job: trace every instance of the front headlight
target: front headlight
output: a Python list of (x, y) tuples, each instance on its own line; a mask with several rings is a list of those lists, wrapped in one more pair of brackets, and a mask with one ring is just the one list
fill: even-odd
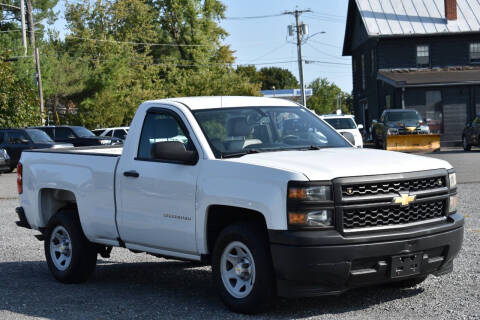
[(313, 211), (303, 213), (289, 212), (288, 216), (289, 220), (289, 224), (293, 226), (314, 227), (329, 227), (333, 226), (333, 210), (325, 209)]
[(390, 128), (387, 130), (387, 134), (390, 135), (394, 135), (398, 134), (398, 129), (396, 128)]
[(449, 198), (449, 214), (454, 213), (457, 211), (458, 200), (458, 196), (456, 195), (451, 195)]
[(328, 201), (332, 200), (331, 186), (312, 186), (310, 187), (290, 187), (288, 191), (288, 199), (292, 200), (309, 201)]
[(449, 185), (450, 189), (455, 189), (457, 186), (456, 174), (454, 171), (453, 173), (449, 173)]
[(311, 229), (324, 228), (332, 228), (334, 225), (334, 210), (333, 191), (331, 183), (327, 182), (303, 182), (291, 181), (288, 186), (287, 201), (287, 217), (289, 227), (296, 229), (301, 228)]

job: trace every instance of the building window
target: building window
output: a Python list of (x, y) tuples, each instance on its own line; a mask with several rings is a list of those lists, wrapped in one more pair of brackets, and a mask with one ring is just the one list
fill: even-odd
[(362, 88), (364, 91), (366, 87), (365, 70), (365, 55), (362, 54), (361, 57), (361, 61), (362, 83)]
[(429, 46), (427, 45), (420, 45), (422, 46), (417, 46), (417, 66), (421, 67), (425, 67), (430, 65), (430, 57)]
[(391, 109), (391, 95), (386, 95), (385, 98), (385, 109)]
[(371, 49), (371, 74), (374, 75), (375, 73), (375, 49)]
[(480, 42), (478, 43), (471, 43), (470, 46), (470, 60), (471, 62), (480, 63)]

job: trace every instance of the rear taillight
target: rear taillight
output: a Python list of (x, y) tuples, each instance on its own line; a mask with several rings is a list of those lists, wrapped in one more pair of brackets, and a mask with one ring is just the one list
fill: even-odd
[(19, 194), (22, 194), (23, 190), (23, 180), (22, 176), (23, 172), (23, 167), (21, 163), (19, 162), (17, 165), (17, 189)]

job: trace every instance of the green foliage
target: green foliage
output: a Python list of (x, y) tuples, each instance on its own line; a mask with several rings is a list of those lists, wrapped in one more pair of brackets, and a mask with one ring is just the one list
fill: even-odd
[(0, 128), (11, 127), (20, 127), (40, 124), (40, 114), (39, 105), (34, 88), (27, 83), (19, 80), (11, 66), (12, 62), (5, 62), (0, 58)]
[(351, 113), (352, 109), (352, 104), (351, 95), (342, 91), (338, 86), (324, 78), (318, 78), (311, 83), (308, 87), (313, 89), (313, 95), (308, 99), (307, 104), (307, 108), (314, 110), (318, 114), (328, 114), (335, 113), (337, 109), (337, 100), (340, 95), (341, 102), (341, 108), (343, 113)]
[(274, 86), (276, 90), (280, 89), (294, 89), (299, 87), (299, 84), (296, 78), (289, 70), (276, 67), (266, 67), (259, 70), (260, 78), (262, 82), (262, 90), (271, 90)]

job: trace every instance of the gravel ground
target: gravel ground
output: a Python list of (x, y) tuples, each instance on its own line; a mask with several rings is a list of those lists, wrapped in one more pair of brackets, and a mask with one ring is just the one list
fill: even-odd
[[(399, 290), (383, 286), (353, 290), (337, 297), (309, 298), (292, 300), (278, 299), (270, 312), (254, 317), (242, 316), (229, 312), (217, 297), (212, 285), (210, 268), (191, 263), (160, 259), (144, 254), (134, 254), (124, 249), (113, 249), (112, 259), (100, 259), (95, 274), (88, 283), (77, 285), (66, 285), (56, 282), (48, 271), (43, 252), (43, 244), (32, 236), (37, 232), (16, 227), (14, 209), (17, 205), (14, 174), (0, 175), (0, 319), (179, 319), (241, 319), (245, 318), (272, 319), (436, 319), (480, 319), (480, 174), (478, 170), (479, 157), (476, 169), (462, 167), (463, 160), (466, 155), (462, 154), (447, 155), (459, 174), (459, 182), (468, 182), (459, 185), (460, 204), (459, 209), (466, 217), (465, 239), (462, 251), (456, 261), (454, 273), (438, 278), (431, 276), (422, 284), (412, 289)], [(434, 157), (443, 157), (437, 153)]]

